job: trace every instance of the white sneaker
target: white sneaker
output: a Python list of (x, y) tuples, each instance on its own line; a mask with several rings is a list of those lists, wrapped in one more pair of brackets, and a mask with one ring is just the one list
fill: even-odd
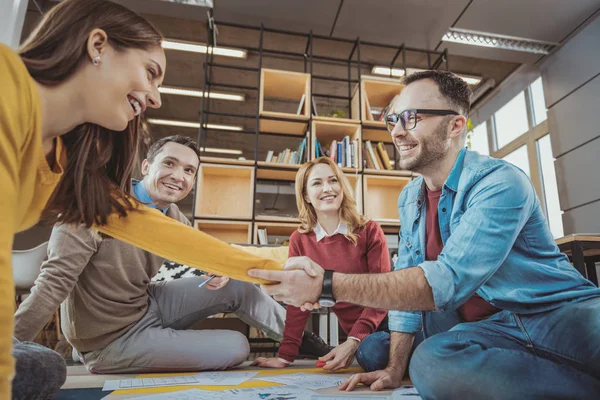
[(72, 358), (75, 363), (82, 363), (81, 358), (79, 354), (74, 347), (72, 350)]

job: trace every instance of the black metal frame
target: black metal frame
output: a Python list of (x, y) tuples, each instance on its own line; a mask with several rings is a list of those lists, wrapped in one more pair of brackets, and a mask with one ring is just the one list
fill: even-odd
[[(446, 49), (442, 52), (408, 47), (403, 44), (399, 46), (361, 41), (359, 37), (355, 39), (350, 39), (318, 35), (312, 32), (304, 33), (264, 27), (264, 25), (256, 26), (219, 21), (215, 21), (215, 25), (251, 30), (259, 32), (259, 40), (258, 47), (254, 47), (221, 43), (222, 47), (234, 47), (258, 54), (258, 67), (239, 66), (225, 63), (214, 62), (214, 56), (212, 52), (206, 54), (204, 64), (203, 93), (209, 93), (213, 87), (218, 87), (259, 91), (261, 83), (261, 73), (263, 56), (281, 56), (301, 58), (304, 60), (304, 72), (310, 74), (311, 92), (311, 98), (305, 100), (312, 105), (312, 96), (322, 98), (328, 98), (348, 101), (349, 118), (356, 118), (362, 122), (362, 107), (359, 106), (359, 116), (352, 116), (352, 84), (358, 84), (358, 103), (362, 105), (361, 68), (364, 64), (361, 60), (360, 54), (361, 48), (365, 46), (397, 50), (389, 64), (390, 70), (397, 66), (398, 57), (401, 57), (401, 68), (406, 69), (406, 51), (426, 53), (429, 69), (438, 69), (443, 63), (448, 70), (448, 59)], [(208, 123), (210, 115), (250, 119), (255, 118), (255, 129), (238, 131), (236, 133), (255, 135), (254, 162), (255, 173), (257, 176), (258, 168), (259, 135), (300, 137), (294, 134), (270, 132), (260, 132), (260, 119), (293, 122), (299, 123), (296, 119), (266, 116), (260, 117), (259, 102), (257, 100), (256, 114), (246, 114), (226, 113), (210, 111), (210, 97), (202, 97), (199, 114), (200, 126), (197, 137), (197, 143), (205, 149), (208, 141), (208, 129), (204, 127)], [(257, 72), (257, 86), (237, 85), (229, 83), (212, 82), (212, 68), (224, 68)], [(306, 38), (305, 53), (268, 49), (264, 48), (264, 33), (273, 33)], [(314, 54), (313, 46), (315, 39), (349, 44), (353, 46), (347, 58), (332, 57)], [(348, 97), (344, 96), (313, 92), (313, 80), (324, 80), (338, 82), (346, 82), (348, 86)], [(347, 78), (339, 78), (313, 74), (314, 63), (346, 63), (348, 72)], [(255, 211), (256, 189), (257, 179), (254, 179), (251, 229), (253, 233), (256, 221)], [(207, 21), (208, 45), (213, 46), (212, 40), (213, 36), (212, 25)], [(311, 111), (309, 118), (305, 135), (307, 138), (312, 126), (313, 116)], [(307, 140), (307, 154), (312, 154), (312, 143)], [(263, 167), (259, 169), (287, 170), (273, 166)], [(196, 203), (194, 200), (192, 214), (195, 219)], [(357, 78), (353, 80), (352, 73), (355, 68), (357, 72)], [(360, 172), (364, 172), (364, 165), (359, 168)], [(195, 187), (192, 195), (195, 197), (197, 188)], [(435, 56), (435, 61), (431, 61), (431, 55)], [(365, 195), (363, 191), (363, 204)], [(394, 147), (394, 159), (396, 151)]]

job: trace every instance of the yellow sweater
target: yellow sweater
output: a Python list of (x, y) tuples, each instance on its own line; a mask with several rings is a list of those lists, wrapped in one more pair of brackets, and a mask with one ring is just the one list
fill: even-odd
[[(14, 374), (14, 364), (11, 354), (13, 327), (14, 293), (11, 265), (11, 254), (14, 234), (32, 226), (39, 220), (42, 210), (60, 179), (66, 162), (66, 155), (61, 140), (57, 140), (56, 153), (57, 165), (54, 172), (48, 165), (42, 150), (41, 133), (41, 106), (35, 83), (18, 55), (0, 43), (0, 182), (3, 187), (3, 193), (0, 197), (0, 399), (10, 399), (10, 382)], [(115, 238), (131, 244), (170, 260), (236, 279), (259, 282), (246, 274), (250, 268), (282, 269), (278, 262), (260, 257), (232, 247), (208, 235), (165, 216), (156, 210), (140, 205), (137, 211), (132, 212), (125, 218), (111, 216), (107, 225), (97, 229)]]

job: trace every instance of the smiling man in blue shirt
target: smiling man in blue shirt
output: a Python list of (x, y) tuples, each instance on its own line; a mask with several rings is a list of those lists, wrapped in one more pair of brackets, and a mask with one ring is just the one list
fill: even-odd
[(249, 271), (252, 276), (280, 282), (263, 288), (276, 299), (307, 308), (318, 307), (318, 299), (349, 302), (365, 306), (389, 309), (389, 333), (380, 332), (364, 340), (360, 347), (374, 361), (364, 368), (375, 371), (355, 375), (339, 388), (351, 391), (360, 382), (375, 390), (398, 387), (407, 367), (413, 343), (419, 343), (410, 359), (410, 377), (424, 399), (597, 398), (600, 388), (600, 290), (578, 273), (556, 246), (532, 184), (524, 172), (512, 165), (465, 149), (466, 123), (470, 106), (468, 86), (454, 74), (440, 71), (426, 71), (408, 76), (403, 92), (394, 99), (386, 122), (400, 156), (400, 167), (422, 174), (403, 190), (398, 201), (401, 223), (398, 260), (394, 272), (385, 274), (355, 275), (328, 272), (306, 257), (289, 259), (285, 268), (305, 271)]

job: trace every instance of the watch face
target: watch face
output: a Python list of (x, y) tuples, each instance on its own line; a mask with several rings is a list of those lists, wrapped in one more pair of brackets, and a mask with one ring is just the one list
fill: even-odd
[(326, 299), (322, 298), (320, 299), (319, 300), (319, 305), (322, 307), (333, 307), (336, 303), (335, 301), (331, 299)]

